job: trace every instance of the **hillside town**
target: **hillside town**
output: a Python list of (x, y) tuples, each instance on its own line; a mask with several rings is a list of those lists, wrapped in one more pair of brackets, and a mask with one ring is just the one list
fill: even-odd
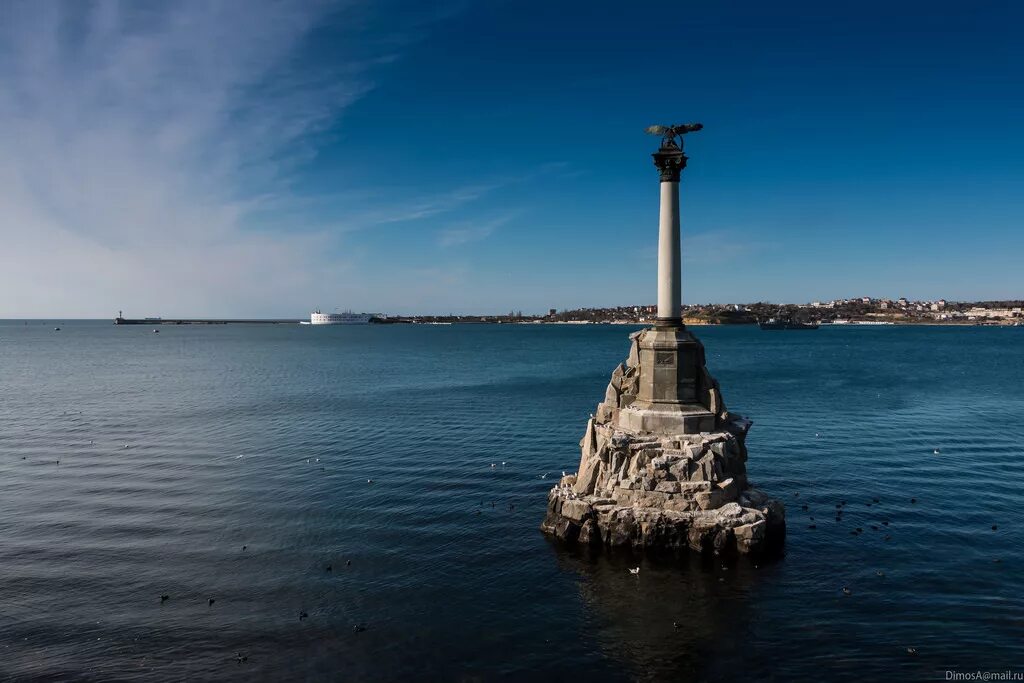
[[(945, 325), (1024, 325), (1024, 300), (961, 302), (944, 300), (914, 301), (903, 298), (898, 299), (859, 297), (801, 304), (781, 304), (761, 302), (744, 304), (696, 304), (683, 306), (684, 322), (691, 325), (712, 324), (754, 324), (772, 319), (832, 325), (940, 324)], [(525, 314), (518, 310), (502, 315), (481, 316), (452, 314), (435, 316), (391, 317), (387, 322), (448, 323), (520, 323), (603, 324), (652, 324), (656, 317), (656, 305), (632, 305), (626, 306), (564, 310), (551, 309), (545, 314)]]

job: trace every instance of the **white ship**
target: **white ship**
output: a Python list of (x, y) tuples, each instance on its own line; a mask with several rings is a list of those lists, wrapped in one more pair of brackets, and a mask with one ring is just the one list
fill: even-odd
[(310, 321), (301, 321), (300, 324), (319, 325), (368, 324), (373, 315), (365, 313), (355, 313), (351, 311), (337, 313), (323, 313), (318, 309), (310, 314)]

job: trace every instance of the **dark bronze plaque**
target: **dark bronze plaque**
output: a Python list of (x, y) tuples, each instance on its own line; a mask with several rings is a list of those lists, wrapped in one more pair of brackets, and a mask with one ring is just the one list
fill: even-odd
[(668, 351), (656, 351), (655, 356), (655, 364), (659, 366), (673, 366), (675, 362), (675, 353)]

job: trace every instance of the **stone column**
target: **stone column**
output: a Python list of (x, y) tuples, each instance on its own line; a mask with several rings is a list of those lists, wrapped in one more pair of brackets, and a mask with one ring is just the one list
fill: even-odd
[(665, 139), (657, 152), (652, 155), (661, 177), (660, 192), (659, 247), (658, 262), (658, 297), (657, 326), (662, 327), (681, 327), (681, 257), (679, 203), (679, 183), (681, 171), (685, 167), (687, 158), (672, 139)]

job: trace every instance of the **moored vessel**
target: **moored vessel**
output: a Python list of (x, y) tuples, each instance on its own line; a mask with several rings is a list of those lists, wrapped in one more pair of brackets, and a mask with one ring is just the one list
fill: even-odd
[(323, 313), (318, 309), (311, 313), (309, 322), (301, 321), (302, 324), (321, 325), (368, 324), (373, 315), (365, 313), (355, 313), (351, 311), (330, 313)]
[(759, 321), (759, 327), (763, 330), (813, 330), (819, 327), (818, 323), (810, 322), (801, 322), (797, 321), (771, 318), (766, 321)]

